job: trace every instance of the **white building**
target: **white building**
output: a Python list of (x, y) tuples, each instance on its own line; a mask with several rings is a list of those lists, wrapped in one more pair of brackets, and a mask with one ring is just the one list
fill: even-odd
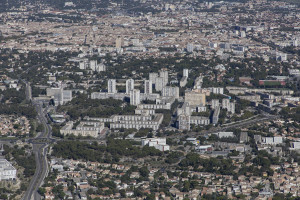
[(203, 81), (203, 78), (204, 77), (200, 76), (196, 78), (194, 82), (194, 89), (201, 89)]
[(278, 52), (276, 52), (276, 60), (281, 61), (286, 61), (287, 59), (287, 54)]
[(0, 181), (5, 180), (12, 180), (16, 179), (17, 170), (12, 166), (12, 164), (5, 159), (0, 159)]
[(224, 92), (224, 88), (220, 87), (210, 87), (209, 90), (214, 94), (223, 94)]
[(163, 86), (166, 86), (168, 83), (168, 71), (166, 69), (162, 69), (162, 71), (161, 69), (159, 73), (161, 78), (163, 78)]
[(291, 147), (288, 149), (293, 150), (299, 150), (300, 148), (300, 142), (292, 142)]
[(206, 106), (196, 106), (195, 108), (195, 112), (206, 112), (207, 110)]
[(92, 71), (96, 71), (97, 67), (98, 67), (97, 60), (90, 60), (90, 68)]
[(219, 138), (230, 137), (234, 137), (234, 136), (233, 132), (219, 132), (215, 133), (212, 133), (218, 136)]
[(217, 124), (219, 119), (220, 109), (220, 107), (216, 107), (216, 109), (214, 111), (212, 118), (212, 122), (213, 124)]
[(183, 75), (184, 77), (188, 77), (189, 75), (189, 70), (187, 69), (183, 69)]
[(209, 125), (210, 123), (210, 119), (208, 117), (196, 116), (191, 116), (190, 119), (190, 124), (199, 125), (203, 125), (201, 126), (205, 125)]
[(149, 80), (153, 83), (151, 84), (156, 84), (156, 78), (158, 77), (158, 73), (149, 73)]
[(232, 113), (233, 115), (235, 112), (235, 104), (236, 103), (232, 102), (229, 104), (229, 108), (227, 108), (228, 112)]
[(148, 145), (149, 147), (153, 147), (161, 151), (168, 151), (170, 150), (170, 146), (166, 144), (166, 138), (145, 138), (147, 139), (142, 139), (142, 146), (144, 146)]
[(64, 171), (63, 166), (64, 165), (57, 164), (53, 164), (55, 165), (51, 165), (52, 172), (54, 170), (58, 170), (58, 172), (63, 172)]
[(283, 138), (279, 136), (275, 137), (264, 137), (260, 138), (262, 139), (261, 143), (263, 144), (267, 144), (274, 145), (283, 143)]
[(212, 99), (211, 106), (212, 109), (215, 109), (220, 106), (219, 100), (217, 99)]
[(136, 89), (134, 89), (130, 91), (130, 104), (133, 105), (139, 105), (140, 103), (140, 90)]
[(98, 64), (95, 71), (98, 72), (106, 71), (106, 65), (103, 64), (103, 63), (99, 63), (101, 64)]
[(110, 129), (122, 129), (120, 128), (129, 129), (136, 129), (138, 130), (142, 128), (148, 128), (154, 130), (158, 130), (163, 120), (163, 114), (159, 113), (160, 114), (148, 115), (147, 116), (141, 115), (112, 115), (111, 117), (107, 118), (94, 118), (86, 117), (83, 119), (88, 120), (102, 122), (106, 123), (104, 122), (110, 123)]
[(145, 80), (144, 83), (144, 93), (147, 94), (152, 94), (152, 81), (150, 80)]
[(180, 81), (180, 87), (185, 87), (187, 83), (187, 77), (185, 76), (183, 76)]
[(191, 116), (190, 115), (182, 114), (180, 115), (179, 115), (177, 123), (177, 128), (181, 130), (190, 130), (190, 120)]
[(158, 78), (155, 78), (155, 90), (157, 91), (161, 91), (165, 85), (164, 84), (164, 78), (160, 77), (156, 77)]
[(194, 145), (200, 145), (200, 141), (198, 140), (196, 139), (198, 138), (188, 138), (187, 137), (186, 142), (192, 143)]
[(70, 90), (65, 90), (61, 87), (57, 87), (59, 88), (47, 88), (46, 91), (46, 95), (52, 98), (53, 98), (55, 106), (56, 105), (62, 105), (72, 100), (72, 91)]
[(188, 43), (187, 46), (187, 52), (192, 53), (194, 49), (194, 45), (192, 43)]
[(224, 98), (223, 100), (222, 98), (222, 107), (223, 109), (227, 109), (229, 107), (230, 101), (228, 98)]
[(244, 38), (246, 37), (246, 32), (245, 31), (241, 31), (240, 34), (241, 37)]
[(179, 98), (179, 87), (177, 87), (165, 86), (164, 88), (163, 86), (162, 92), (162, 96), (165, 97), (170, 97)]
[(300, 76), (300, 70), (298, 69), (289, 69), (289, 74), (293, 76)]
[(108, 93), (114, 93), (112, 94), (117, 93), (116, 86), (116, 80), (114, 79), (109, 79), (108, 82)]
[(296, 39), (294, 40), (293, 41), (293, 46), (297, 47), (298, 45), (298, 40)]
[(140, 42), (139, 39), (132, 39), (132, 42), (133, 46), (140, 46)]
[(160, 109), (158, 110), (162, 109), (169, 110), (171, 109), (171, 104), (169, 103), (165, 104), (139, 104), (138, 107), (140, 109), (151, 109), (156, 110)]
[(227, 111), (233, 114), (235, 113), (235, 104), (234, 102), (230, 102), (230, 100), (226, 98), (222, 99), (222, 109), (227, 109)]
[(74, 129), (73, 130), (73, 125), (74, 125), (72, 121), (69, 121), (65, 126), (60, 129), (61, 134), (64, 135), (85, 136), (83, 137), (89, 136), (97, 138), (99, 134), (100, 133), (104, 130), (104, 123), (97, 122), (91, 121), (83, 121)]
[[(91, 94), (91, 99), (107, 99), (111, 98), (119, 100), (124, 100), (126, 98), (130, 98), (130, 94), (122, 93), (116, 93), (98, 92), (94, 92), (92, 93)], [(145, 100), (149, 100), (154, 101), (159, 98), (160, 98), (160, 95), (156, 93), (149, 94), (141, 93), (140, 94), (140, 99), (141, 101)]]
[(216, 43), (210, 42), (209, 45), (210, 48), (217, 48), (218, 46), (218, 44)]
[(120, 37), (116, 38), (115, 45), (116, 48), (118, 49), (122, 48), (122, 39), (123, 38)]
[(195, 147), (195, 150), (202, 153), (209, 151), (212, 151), (213, 148), (212, 145), (199, 145)]
[(226, 69), (224, 65), (223, 64), (219, 64), (213, 68), (216, 70), (221, 71), (225, 71)]
[(111, 98), (119, 100), (124, 100), (125, 97), (128, 97), (129, 99), (129, 94), (121, 93), (115, 93), (99, 92), (95, 92), (91, 93), (91, 99), (107, 99)]
[(85, 62), (80, 62), (79, 64), (79, 68), (82, 69), (86, 69), (86, 65)]
[(130, 94), (130, 91), (134, 89), (134, 80), (133, 79), (130, 79), (126, 80), (126, 94)]

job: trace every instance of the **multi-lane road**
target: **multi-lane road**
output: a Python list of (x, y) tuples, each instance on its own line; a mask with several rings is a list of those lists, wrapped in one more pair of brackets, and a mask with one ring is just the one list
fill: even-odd
[(39, 102), (32, 101), (32, 103), (35, 107), (38, 113), (38, 117), (39, 121), (43, 124), (44, 128), (42, 133), (36, 136), (36, 138), (28, 141), (33, 144), (33, 152), (35, 155), (36, 164), (36, 168), (35, 173), (27, 189), (23, 198), (21, 199), (26, 200), (37, 200), (41, 199), (39, 194), (37, 193), (38, 189), (41, 185), (48, 171), (47, 153), (48, 145), (49, 141), (51, 141), (51, 128), (45, 116), (44, 110), (42, 108), (41, 104), (37, 103)]
[[(28, 140), (28, 142), (32, 144), (33, 148), (33, 153), (35, 154), (36, 168), (35, 173), (22, 199), (23, 200), (40, 200), (41, 198), (37, 191), (38, 191), (38, 189), (42, 183), (48, 171), (47, 152), (49, 142), (50, 144), (52, 134), (51, 130), (51, 126), (48, 124), (48, 120), (46, 119), (44, 111), (40, 102), (31, 99), (31, 96), (29, 96), (29, 91), (28, 93), (27, 89), (25, 94), (27, 99), (31, 100), (32, 105), (34, 106), (38, 114), (37, 119), (42, 123), (44, 127), (43, 132), (39, 134), (33, 139)], [(30, 70), (34, 68), (42, 65), (43, 64), (39, 64), (30, 67), (26, 70), (21, 73), (18, 77), (25, 85), (29, 84), (27, 81), (21, 78), (22, 74), (26, 73)]]

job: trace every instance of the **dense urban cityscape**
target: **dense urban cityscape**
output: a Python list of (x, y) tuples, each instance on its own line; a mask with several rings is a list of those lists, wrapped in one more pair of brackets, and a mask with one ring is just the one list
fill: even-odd
[(300, 0), (99, 0), (0, 0), (0, 200), (58, 200), (62, 199), (77, 200), (131, 199), (150, 200), (200, 200), (253, 199), (296, 200), (300, 198)]

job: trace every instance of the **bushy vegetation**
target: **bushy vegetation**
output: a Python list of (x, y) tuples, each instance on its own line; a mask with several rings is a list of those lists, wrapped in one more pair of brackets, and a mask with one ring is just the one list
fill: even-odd
[(287, 107), (284, 108), (283, 107), (279, 114), (280, 114), (284, 117), (283, 118), (287, 119), (290, 118), (295, 121), (298, 122), (300, 122), (300, 107), (293, 108)]
[(88, 161), (108, 162), (109, 163), (114, 162), (118, 162), (121, 157), (125, 156), (127, 157), (140, 158), (148, 156), (161, 156), (162, 152), (152, 147), (145, 146), (142, 148), (135, 146), (133, 142), (126, 140), (108, 139), (106, 146), (100, 145), (96, 143), (89, 144), (89, 143), (77, 141), (67, 141), (59, 142), (54, 145), (52, 155), (57, 157), (61, 157), (67, 159), (76, 159), (74, 160), (80, 159)]
[(20, 148), (17, 147), (19, 146), (15, 146), (12, 148), (5, 146), (5, 150), (3, 154), (7, 160), (9, 160), (13, 157), (19, 166), (23, 167), (24, 168), (24, 172), (23, 173), (25, 177), (30, 177), (34, 175), (35, 169), (35, 158), (33, 154), (27, 154), (24, 147)]
[(69, 115), (72, 120), (76, 120), (80, 117), (82, 118), (86, 116), (93, 117), (110, 117), (111, 115), (118, 114), (122, 115), (123, 114), (134, 114), (134, 111), (136, 107), (137, 106), (133, 106), (126, 103), (124, 107), (120, 107), (124, 102), (120, 100), (110, 99), (92, 99), (87, 97), (89, 96), (82, 94), (81, 94), (76, 97), (72, 99), (72, 101), (67, 104), (63, 106), (58, 106), (58, 111), (65, 111)]
[(14, 114), (22, 116), (25, 116), (31, 119), (35, 118), (37, 114), (33, 106), (28, 104), (24, 103), (25, 97), (25, 91), (23, 90), (18, 91), (14, 89), (6, 89), (8, 90), (1, 91), (0, 94), (2, 97), (0, 104), (0, 114), (5, 114), (10, 115)]
[(235, 171), (232, 171), (236, 168), (233, 164), (232, 160), (230, 159), (216, 158), (212, 158), (206, 159), (200, 158), (199, 154), (195, 153), (190, 153), (188, 154), (187, 154), (185, 159), (182, 160), (179, 164), (180, 167), (185, 168), (190, 166), (194, 168), (194, 170), (199, 171), (214, 173), (217, 173), (225, 175), (233, 175)]

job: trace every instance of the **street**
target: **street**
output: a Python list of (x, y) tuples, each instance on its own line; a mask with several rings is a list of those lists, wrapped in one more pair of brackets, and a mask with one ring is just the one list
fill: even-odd
[[(48, 171), (47, 155), (48, 145), (49, 139), (51, 139), (51, 128), (47, 121), (41, 105), (38, 102), (32, 101), (32, 103), (35, 107), (38, 113), (38, 117), (39, 121), (43, 124), (44, 128), (42, 133), (36, 136), (34, 140), (29, 140), (29, 142), (31, 142), (33, 146), (33, 153), (35, 154), (36, 166), (36, 170), (34, 175), (27, 189), (23, 198), (21, 199), (25, 200), (34, 199), (32, 200), (37, 200), (41, 199), (40, 195), (37, 193), (38, 189), (41, 185)], [(43, 142), (35, 142), (35, 141), (40, 139)], [(47, 138), (48, 140), (43, 141), (44, 138)]]

